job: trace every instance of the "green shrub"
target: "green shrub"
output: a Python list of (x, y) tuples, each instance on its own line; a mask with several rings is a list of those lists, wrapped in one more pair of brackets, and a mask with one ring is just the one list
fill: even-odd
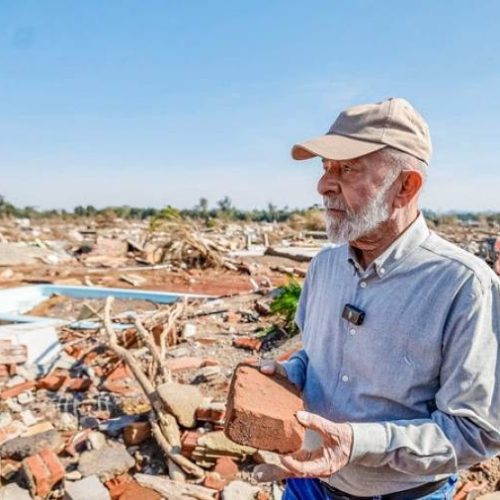
[(291, 279), (286, 285), (278, 289), (278, 294), (271, 304), (271, 312), (282, 317), (284, 323), (284, 327), (290, 335), (294, 335), (299, 332), (294, 320), (296, 311), (298, 304), (301, 291), (301, 285), (295, 280)]

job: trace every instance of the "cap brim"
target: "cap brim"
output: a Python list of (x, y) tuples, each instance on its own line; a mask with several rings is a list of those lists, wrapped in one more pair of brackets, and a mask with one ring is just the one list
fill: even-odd
[(296, 160), (306, 160), (318, 156), (329, 159), (336, 160), (345, 160), (357, 158), (376, 151), (385, 148), (385, 144), (369, 142), (335, 134), (328, 134), (294, 145), (291, 152), (292, 158)]

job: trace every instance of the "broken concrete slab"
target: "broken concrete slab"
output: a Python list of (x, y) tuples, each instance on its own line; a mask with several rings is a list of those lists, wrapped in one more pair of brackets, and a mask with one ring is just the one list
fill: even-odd
[(180, 425), (189, 428), (195, 427), (196, 422), (195, 414), (198, 407), (202, 404), (204, 399), (202, 394), (199, 389), (191, 385), (181, 384), (175, 382), (159, 385), (157, 391), (159, 396), (169, 410), (176, 418)]
[(53, 450), (57, 452), (61, 451), (64, 446), (64, 441), (61, 435), (57, 431), (53, 429), (30, 436), (24, 437), (18, 437), (4, 443), (0, 448), (0, 458), (11, 458), (17, 460), (21, 460), (29, 456), (34, 455), (41, 451), (43, 449)]
[(32, 498), (28, 490), (22, 488), (16, 483), (11, 483), (3, 487), (0, 487), (0, 500), (31, 500)]
[[(26, 357), (27, 364), (44, 365), (50, 362), (61, 350), (56, 328), (52, 325), (41, 322), (35, 323), (28, 323), (12, 324), (0, 326), (0, 340), (9, 341), (15, 346), (27, 346)], [(51, 323), (55, 320), (47, 320)]]
[(126, 472), (135, 465), (135, 461), (123, 445), (115, 443), (111, 443), (97, 450), (88, 451), (81, 454), (78, 466), (78, 471), (85, 477), (96, 475), (104, 482), (115, 476)]
[(110, 500), (111, 498), (108, 489), (104, 486), (96, 475), (92, 475), (75, 482), (66, 481), (64, 484), (65, 490), (64, 500)]

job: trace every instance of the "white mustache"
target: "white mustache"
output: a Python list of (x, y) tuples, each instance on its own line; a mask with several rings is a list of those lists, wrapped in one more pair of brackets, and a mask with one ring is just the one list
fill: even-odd
[(323, 202), (326, 209), (344, 210), (348, 210), (345, 204), (341, 199), (330, 197), (324, 196), (323, 198)]

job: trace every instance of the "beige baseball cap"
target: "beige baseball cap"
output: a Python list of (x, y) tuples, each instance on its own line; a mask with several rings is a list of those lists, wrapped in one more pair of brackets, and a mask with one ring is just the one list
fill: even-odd
[(340, 114), (326, 134), (295, 145), (292, 149), (292, 157), (297, 160), (304, 160), (318, 156), (335, 160), (344, 160), (356, 158), (376, 151), (388, 146), (410, 154), (429, 164), (432, 149), (428, 125), (422, 117), (407, 100), (400, 98), (392, 98), (379, 103), (354, 106), (347, 109)]

